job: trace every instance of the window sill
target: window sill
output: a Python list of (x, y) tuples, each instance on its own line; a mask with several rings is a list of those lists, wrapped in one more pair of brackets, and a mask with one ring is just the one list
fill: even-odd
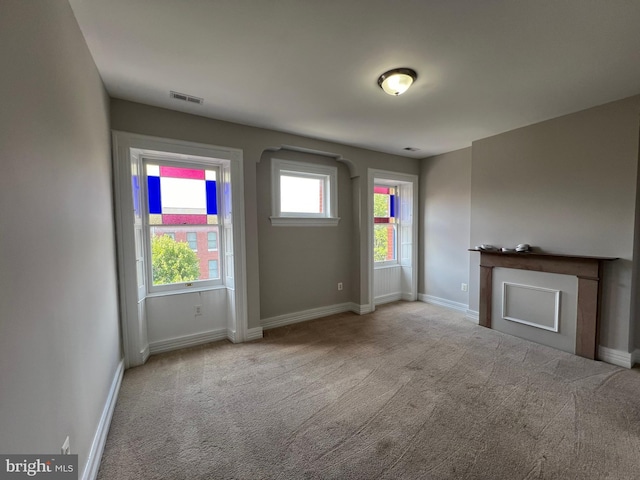
[(337, 226), (341, 217), (323, 218), (295, 217), (270, 217), (270, 219), (272, 226), (286, 226), (305, 227), (328, 226)]
[(207, 291), (227, 289), (226, 285), (220, 284), (218, 285), (212, 285), (200, 287), (179, 288), (162, 291), (151, 292), (147, 292), (146, 297), (147, 298), (161, 297), (173, 295), (179, 295), (193, 293), (203, 292)]
[(374, 263), (374, 269), (376, 270), (381, 269), (385, 269), (399, 267), (401, 266), (398, 262), (394, 261), (386, 263), (388, 262), (383, 263), (377, 262)]

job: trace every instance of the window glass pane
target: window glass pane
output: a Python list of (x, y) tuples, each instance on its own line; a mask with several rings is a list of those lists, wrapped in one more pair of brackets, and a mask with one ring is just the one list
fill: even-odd
[(374, 261), (376, 262), (396, 260), (396, 224), (374, 224)]
[(208, 250), (217, 250), (218, 248), (217, 232), (208, 232)]
[(197, 234), (194, 232), (187, 232), (187, 241), (189, 245), (192, 250), (197, 251)]
[(218, 250), (210, 251), (208, 247), (210, 235), (218, 236), (218, 226), (213, 225), (191, 226), (182, 227), (173, 225), (173, 226), (150, 226), (151, 250), (152, 280), (153, 285), (161, 285), (206, 280), (210, 278), (219, 278), (219, 271), (216, 277), (210, 277), (209, 261), (218, 261)]
[(396, 223), (396, 202), (395, 187), (384, 187), (376, 186), (374, 189), (374, 211), (375, 223)]
[(149, 208), (149, 224), (155, 225), (182, 224), (217, 224), (217, 201), (216, 170), (210, 170), (146, 164), (148, 204)]
[(286, 213), (307, 213), (320, 214), (324, 213), (324, 188), (325, 180), (322, 176), (314, 177), (304, 177), (282, 174), (280, 178), (281, 212)]
[(208, 277), (211, 279), (215, 279), (219, 278), (218, 264), (218, 260), (209, 260), (208, 265)]

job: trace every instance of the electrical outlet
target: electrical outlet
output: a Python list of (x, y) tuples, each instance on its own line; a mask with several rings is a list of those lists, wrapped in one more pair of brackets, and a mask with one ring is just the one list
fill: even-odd
[(342, 291), (343, 289), (343, 283), (341, 282), (340, 281), (337, 285), (337, 287), (338, 291)]
[(71, 454), (70, 445), (70, 441), (69, 436), (67, 436), (61, 448), (61, 454), (64, 455), (69, 455)]
[(465, 283), (461, 283), (461, 291), (465, 291), (464, 292), (468, 291), (468, 284)]
[(195, 305), (194, 307), (194, 311), (196, 316), (202, 315), (202, 306), (200, 305)]

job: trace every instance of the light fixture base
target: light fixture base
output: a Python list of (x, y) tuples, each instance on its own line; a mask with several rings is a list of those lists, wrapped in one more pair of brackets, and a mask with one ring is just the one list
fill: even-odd
[(378, 79), (378, 84), (383, 91), (388, 94), (393, 96), (397, 96), (405, 92), (417, 79), (417, 74), (415, 70), (408, 68), (396, 68), (383, 73)]

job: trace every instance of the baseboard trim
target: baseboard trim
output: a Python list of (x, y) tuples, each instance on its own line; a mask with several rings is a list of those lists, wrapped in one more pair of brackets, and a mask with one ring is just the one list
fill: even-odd
[(599, 360), (625, 368), (632, 368), (634, 361), (635, 354), (637, 351), (630, 353), (601, 346), (598, 346), (598, 360)]
[(170, 351), (217, 341), (227, 339), (229, 335), (228, 329), (219, 329), (206, 332), (177, 337), (167, 340), (153, 342), (149, 344), (149, 351), (151, 355)]
[(335, 314), (347, 312), (352, 310), (353, 304), (349, 302), (349, 303), (338, 304), (301, 311), (277, 316), (261, 320), (262, 329), (266, 330), (305, 321), (324, 317)]
[(261, 327), (257, 327), (249, 329), (248, 328), (247, 333), (246, 340), (249, 341), (255, 340), (264, 338), (263, 337), (263, 328)]
[(107, 397), (97, 429), (94, 436), (82, 477), (83, 480), (95, 480), (97, 477), (106, 441), (122, 381), (124, 370), (124, 359), (122, 359), (117, 366)]
[(479, 313), (478, 311), (470, 310), (470, 309), (465, 312), (466, 313), (465, 318), (469, 320), (474, 323), (479, 325)]
[(352, 303), (351, 306), (351, 311), (359, 315), (362, 315), (370, 313), (373, 311), (370, 304), (365, 304), (361, 305), (356, 303)]
[(467, 314), (468, 310), (468, 305), (461, 303), (430, 295), (424, 294), (419, 294), (418, 299), (422, 302), (441, 306)]
[(376, 305), (380, 305), (397, 301), (402, 300), (403, 293), (399, 292), (394, 292), (396, 293), (392, 293), (379, 296), (374, 298), (374, 304)]
[(226, 330), (226, 339), (235, 344), (235, 343), (239, 343), (236, 340), (237, 332), (234, 330)]
[(141, 354), (143, 365), (147, 361), (150, 355), (150, 351), (148, 343), (143, 350), (141, 350), (140, 354)]

